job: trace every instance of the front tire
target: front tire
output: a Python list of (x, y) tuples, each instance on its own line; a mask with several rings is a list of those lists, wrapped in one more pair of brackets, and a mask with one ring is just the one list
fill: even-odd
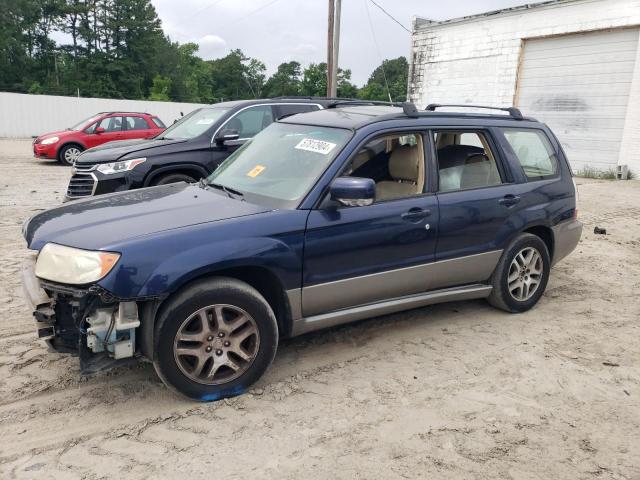
[(257, 290), (245, 283), (231, 278), (219, 277), (195, 283), (171, 298), (159, 313), (155, 331), (154, 366), (161, 379), (170, 387), (193, 400), (212, 401), (241, 394), (264, 374), (275, 356), (278, 340), (278, 330), (275, 316), (270, 306)]
[(64, 165), (73, 166), (75, 161), (83, 150), (83, 148), (76, 144), (68, 144), (63, 146), (60, 150), (58, 154), (58, 161)]
[(514, 239), (504, 252), (491, 280), (493, 288), (488, 300), (491, 305), (506, 311), (514, 313), (527, 311), (537, 303), (543, 294), (548, 281), (550, 270), (550, 257), (548, 249), (543, 240), (532, 234), (523, 233)]

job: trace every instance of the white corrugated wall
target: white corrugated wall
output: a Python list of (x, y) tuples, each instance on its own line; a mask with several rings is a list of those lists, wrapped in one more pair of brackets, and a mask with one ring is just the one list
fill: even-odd
[(35, 95), (0, 92), (0, 137), (16, 138), (23, 137), (29, 137), (52, 131), (65, 129), (98, 112), (109, 111), (130, 111), (147, 112), (156, 115), (162, 119), (165, 124), (169, 125), (183, 113), (186, 114), (203, 105), (199, 104), (128, 100)]

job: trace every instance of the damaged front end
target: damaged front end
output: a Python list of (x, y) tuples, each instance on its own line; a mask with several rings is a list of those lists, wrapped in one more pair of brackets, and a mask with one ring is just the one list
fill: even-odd
[(137, 345), (136, 332), (141, 325), (137, 301), (120, 301), (98, 285), (93, 285), (86, 288), (73, 287), (39, 279), (35, 276), (35, 266), (37, 255), (33, 254), (24, 262), (22, 272), (22, 281), (25, 298), (32, 309), (36, 322), (38, 337), (44, 340), (53, 351), (79, 355), (82, 374), (89, 374), (131, 361), (139, 355)]

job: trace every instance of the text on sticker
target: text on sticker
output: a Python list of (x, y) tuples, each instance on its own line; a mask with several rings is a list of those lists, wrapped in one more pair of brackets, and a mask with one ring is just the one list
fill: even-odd
[(297, 149), (318, 153), (326, 155), (332, 151), (336, 146), (336, 144), (320, 140), (309, 138), (304, 138), (294, 147)]

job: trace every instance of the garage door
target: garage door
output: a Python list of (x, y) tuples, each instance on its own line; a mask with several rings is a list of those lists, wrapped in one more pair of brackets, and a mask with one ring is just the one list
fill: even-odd
[(603, 170), (616, 168), (623, 132), (639, 37), (638, 29), (614, 30), (529, 40), (525, 40), (518, 80), (516, 103), (526, 115), (532, 116), (548, 124), (559, 138), (574, 170), (580, 170), (586, 166)]

